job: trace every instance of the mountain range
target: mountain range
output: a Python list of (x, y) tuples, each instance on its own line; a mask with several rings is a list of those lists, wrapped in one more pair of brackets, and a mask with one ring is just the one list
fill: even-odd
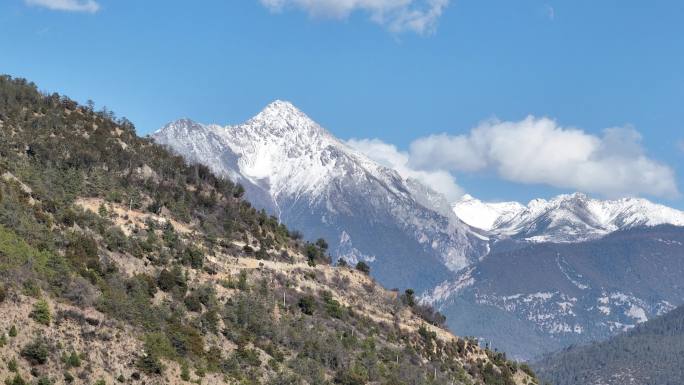
[(328, 240), (332, 257), (370, 263), (375, 277), (387, 287), (413, 288), (446, 315), (450, 326), (457, 332), (484, 338), (518, 358), (528, 359), (575, 343), (607, 338), (673, 308), (684, 300), (676, 278), (684, 271), (679, 256), (684, 251), (682, 229), (684, 213), (640, 198), (597, 200), (580, 193), (561, 195), (550, 200), (536, 199), (525, 205), (515, 202), (486, 203), (467, 195), (454, 203), (419, 181), (401, 176), (397, 171), (379, 164), (335, 137), (287, 101), (275, 101), (246, 123), (235, 125), (204, 125), (185, 118), (168, 124), (154, 133), (152, 139), (184, 157), (190, 163), (202, 163), (216, 173), (242, 184), (252, 204), (276, 216), (280, 221), (307, 234), (312, 240), (321, 237)]
[(653, 226), (663, 224), (684, 226), (684, 212), (648, 201), (641, 198), (624, 198), (616, 200), (605, 200), (593, 199), (582, 193), (560, 195), (549, 200), (541, 199), (534, 199), (525, 206), (517, 202), (505, 202), (485, 203), (467, 194), (451, 206), (460, 219), (471, 226), (485, 230), (497, 238), (507, 238), (535, 242), (576, 242), (599, 238), (612, 232), (643, 226)]
[(497, 247), (482, 261), (458, 273), (456, 278), (439, 285), (424, 298), (445, 314), (451, 327), (463, 334), (484, 337), (497, 348), (521, 359), (529, 359), (570, 345), (602, 340), (620, 332), (626, 331), (647, 320), (663, 314), (684, 302), (684, 287), (681, 278), (684, 274), (684, 228), (667, 225), (617, 231), (599, 239), (575, 243), (529, 243), (512, 247)]

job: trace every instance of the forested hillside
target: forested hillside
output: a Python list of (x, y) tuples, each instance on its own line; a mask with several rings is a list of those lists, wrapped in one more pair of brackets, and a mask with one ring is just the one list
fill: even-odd
[(667, 314), (640, 325), (628, 332), (604, 342), (583, 346), (572, 347), (546, 358), (537, 364), (541, 377), (551, 381), (556, 385), (589, 385), (593, 384), (622, 385), (634, 384), (645, 385), (676, 385), (684, 383), (684, 307), (680, 307)]
[(203, 166), (189, 165), (147, 139), (138, 137), (132, 124), (108, 111), (96, 111), (57, 94), (44, 94), (28, 81), (0, 76), (0, 366), (0, 379), (9, 384), (209, 383), (270, 384), (537, 384), (529, 368), (507, 360), (504, 354), (480, 349), (474, 340), (455, 337), (440, 327), (445, 319), (428, 307), (416, 303), (411, 291), (401, 294), (382, 289), (368, 276), (367, 266), (330, 266), (325, 239), (310, 243), (242, 199), (242, 187), (216, 177)]

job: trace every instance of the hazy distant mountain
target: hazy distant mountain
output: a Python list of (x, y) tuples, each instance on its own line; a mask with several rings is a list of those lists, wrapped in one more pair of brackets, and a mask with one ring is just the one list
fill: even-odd
[(630, 331), (619, 335), (604, 342), (572, 347), (547, 357), (534, 366), (541, 371), (540, 376), (556, 385), (684, 385), (684, 307), (680, 307), (664, 315), (642, 324)]
[(475, 234), (450, 211), (448, 202), (439, 194), (414, 180), (402, 178), (396, 171), (380, 165), (340, 141), (291, 104), (277, 100), (244, 124), (232, 126), (204, 125), (185, 119), (170, 123), (152, 135), (156, 142), (166, 145), (189, 161), (203, 163), (215, 172), (241, 182), (246, 188), (248, 198), (258, 207), (264, 207), (290, 227), (299, 229), (312, 237), (324, 237), (330, 242), (333, 254), (352, 261), (365, 260), (372, 263), (374, 275), (389, 287), (414, 287), (419, 290), (429, 288), (451, 276), (451, 272), (466, 267), (488, 252), (487, 239)]
[(540, 242), (575, 242), (598, 238), (614, 231), (643, 226), (653, 226), (663, 224), (684, 226), (684, 212), (661, 205), (639, 198), (625, 198), (617, 200), (603, 200), (593, 199), (581, 193), (560, 195), (550, 200), (538, 199), (532, 200), (526, 207), (516, 202), (485, 203), (467, 195), (453, 205), (453, 210), (460, 219), (474, 227), (490, 231), (495, 237)]
[(484, 260), (460, 273), (458, 278), (444, 283), (431, 292), (427, 299), (444, 312), (452, 328), (463, 334), (483, 337), (514, 356), (526, 359), (576, 343), (582, 343), (607, 338), (670, 310), (684, 302), (684, 228), (666, 225), (652, 227), (642, 227), (615, 232), (597, 240), (575, 243), (534, 243), (504, 251), (497, 251), (497, 246)]

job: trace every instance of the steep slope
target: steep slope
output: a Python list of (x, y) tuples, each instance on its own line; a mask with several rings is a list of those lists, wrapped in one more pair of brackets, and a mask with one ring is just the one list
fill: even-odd
[(684, 273), (684, 228), (665, 225), (614, 232), (603, 238), (587, 242), (555, 244), (550, 243), (530, 244), (507, 251), (494, 252), (477, 265), (462, 272), (456, 280), (446, 282), (432, 291), (427, 299), (448, 317), (452, 329), (484, 338), (515, 357), (527, 359), (574, 344), (604, 339), (661, 314), (684, 302), (684, 288), (681, 278)]
[(413, 287), (421, 291), (449, 277), (449, 270), (454, 271), (469, 265), (487, 253), (487, 241), (475, 234), (455, 216), (442, 196), (415, 181), (404, 179), (395, 171), (377, 164), (338, 140), (290, 103), (277, 100), (244, 124), (233, 126), (202, 125), (185, 120), (170, 123), (152, 135), (156, 142), (166, 145), (190, 161), (204, 164), (218, 174), (246, 183), (248, 196), (259, 207), (264, 207), (290, 227), (300, 229), (313, 238), (324, 237), (330, 241), (333, 255), (351, 261), (364, 260), (372, 264), (375, 276), (390, 287)]
[(653, 226), (664, 224), (684, 226), (684, 212), (661, 205), (655, 204), (645, 199), (637, 198), (626, 198), (615, 200), (603, 200), (593, 199), (580, 193), (560, 195), (550, 200), (538, 199), (532, 200), (526, 207), (515, 202), (485, 203), (468, 196), (453, 204), (453, 209), (457, 216), (470, 225), (490, 231), (495, 236), (537, 242), (575, 242), (595, 239), (615, 231), (642, 226)]
[(95, 112), (57, 94), (44, 95), (24, 80), (0, 77), (0, 315), (0, 353), (5, 361), (0, 369), (0, 377), (9, 384), (40, 383), (120, 383), (177, 384), (184, 383), (301, 384), (425, 383), (444, 384), (527, 384), (533, 380), (527, 368), (506, 360), (502, 354), (480, 349), (475, 342), (458, 338), (438, 326), (441, 317), (427, 317), (433, 312), (377, 285), (369, 276), (349, 268), (329, 266), (325, 242), (304, 243), (276, 220), (256, 210), (241, 198), (243, 189), (197, 165), (187, 166), (183, 160), (148, 140), (137, 137), (129, 121), (114, 118), (112, 112)]
[(541, 372), (542, 377), (558, 385), (674, 385), (684, 383), (684, 311), (684, 307), (680, 307), (660, 317), (642, 324), (630, 331), (619, 335), (604, 342), (581, 346), (575, 346), (549, 356), (535, 365)]

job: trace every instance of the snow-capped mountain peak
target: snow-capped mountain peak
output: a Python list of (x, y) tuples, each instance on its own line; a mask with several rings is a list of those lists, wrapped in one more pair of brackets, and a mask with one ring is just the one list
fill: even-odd
[(265, 129), (275, 135), (283, 135), (288, 131), (313, 133), (322, 134), (327, 132), (304, 113), (288, 101), (276, 100), (269, 104), (261, 111), (251, 119), (244, 123), (244, 126), (257, 129), (263, 134)]
[[(224, 126), (199, 124), (185, 120), (170, 123), (152, 136), (157, 142), (166, 145), (192, 162), (203, 163), (219, 175), (226, 175), (244, 185), (249, 199), (258, 207), (264, 207), (288, 225), (314, 237), (328, 238), (333, 253), (346, 258), (375, 261), (373, 268), (379, 278), (388, 285), (398, 287), (406, 285), (425, 287), (447, 277), (449, 270), (459, 270), (485, 255), (488, 249), (487, 238), (475, 233), (458, 219), (443, 196), (416, 181), (404, 178), (395, 170), (381, 165), (336, 138), (289, 102), (275, 100), (252, 118), (241, 124)], [(381, 263), (391, 259), (393, 263)]]
[(515, 202), (495, 203), (486, 203), (466, 195), (453, 205), (453, 210), (459, 218), (472, 226), (487, 230), (496, 235), (532, 241), (575, 242), (596, 238), (617, 230), (626, 229), (641, 226), (653, 226), (663, 224), (670, 224), (684, 227), (684, 212), (651, 202), (642, 198), (625, 198), (614, 200), (601, 200), (592, 198), (583, 193), (562, 194), (549, 200), (541, 199), (533, 199), (525, 206)]
[(153, 135), (166, 131), (180, 131), (199, 130), (203, 130), (204, 126), (188, 118), (181, 118), (167, 124), (154, 132)]

